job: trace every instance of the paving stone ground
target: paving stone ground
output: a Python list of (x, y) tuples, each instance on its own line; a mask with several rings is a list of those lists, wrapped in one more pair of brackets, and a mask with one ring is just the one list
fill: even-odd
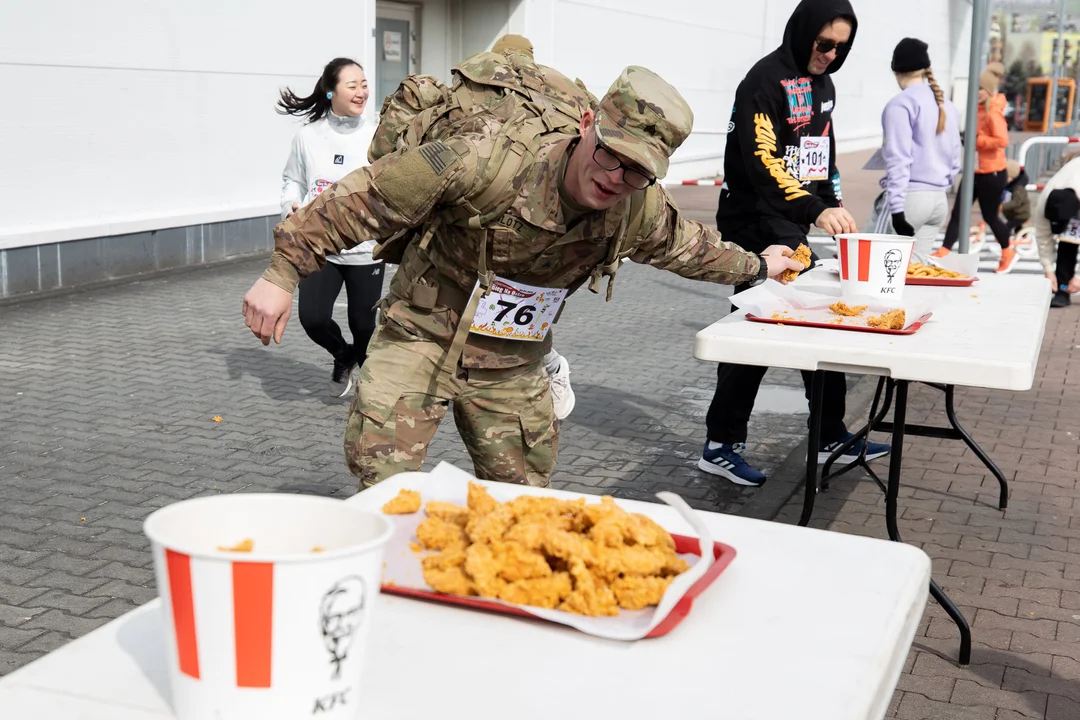
[[(11, 671), (156, 595), (141, 523), (150, 511), (173, 501), (209, 493), (270, 490), (346, 496), (356, 489), (342, 462), (340, 439), (347, 406), (323, 395), (329, 364), (294, 322), (282, 347), (263, 348), (242, 328), (239, 300), (263, 264), (253, 261), (15, 304), (0, 304), (0, 674)], [(996, 510), (996, 483), (960, 443), (914, 437), (905, 449), (900, 531), (934, 558), (934, 575), (972, 623), (975, 645), (971, 667), (956, 666), (957, 632), (938, 606), (929, 604), (888, 715), (905, 720), (1074, 720), (1080, 716), (1080, 343), (1080, 308), (1051, 311), (1035, 387), (1025, 394), (958, 389), (957, 408), (961, 419), (1005, 471), (1013, 486), (1009, 511)], [(699, 508), (749, 514), (766, 489), (797, 480), (798, 464), (784, 461), (803, 437), (804, 413), (755, 413), (749, 458), (774, 474), (763, 491), (716, 484), (694, 469), (714, 377), (713, 366), (691, 360), (693, 333), (727, 312), (726, 289), (689, 282), (653, 269), (627, 265), (621, 270), (614, 304), (584, 293), (575, 297), (557, 330), (557, 346), (570, 358), (579, 406), (564, 427), (556, 486), (635, 498), (672, 487)], [(867, 481), (847, 476), (819, 499), (813, 525), (841, 532), (886, 537), (880, 492)], [(941, 421), (942, 397), (921, 387), (912, 393), (909, 422)], [(432, 447), (431, 456), (469, 467), (448, 419)], [(715, 205), (715, 188), (691, 188), (679, 194), (679, 203), (707, 222)], [(859, 219), (877, 190), (865, 182), (846, 185), (847, 202)], [(766, 381), (776, 387), (799, 388), (796, 374), (773, 371)], [(797, 499), (780, 511), (778, 522), (798, 519)], [(835, 605), (820, 612), (844, 612), (840, 594)], [(845, 179), (861, 177), (840, 167)]]
[[(1051, 310), (1034, 388), (1024, 393), (958, 389), (956, 407), (961, 421), (997, 463), (1010, 482), (1011, 495), (1007, 511), (997, 510), (998, 484), (961, 441), (912, 438), (904, 448), (899, 527), (904, 540), (923, 548), (933, 559), (933, 576), (964, 613), (973, 630), (972, 664), (966, 668), (957, 666), (958, 634), (954, 624), (936, 603), (929, 601), (888, 715), (903, 720), (1021, 720), (1075, 720), (1080, 717), (1080, 483), (1080, 307)], [(883, 494), (866, 479), (840, 478), (818, 499), (811, 527), (886, 539)], [(943, 393), (925, 386), (912, 386), (908, 418), (909, 423), (945, 424)], [(793, 497), (776, 519), (781, 522), (797, 522), (802, 499)], [(836, 606), (822, 612), (842, 612), (843, 602), (839, 595)]]
[[(245, 330), (240, 313), (240, 298), (266, 264), (264, 259), (0, 306), (0, 673), (8, 672), (154, 597), (150, 557), (140, 524), (152, 510), (174, 501), (218, 492), (271, 491), (347, 496), (356, 490), (340, 449), (348, 403), (324, 395), (330, 369), (327, 355), (307, 339), (294, 316), (282, 346), (264, 348)], [(693, 333), (728, 312), (728, 288), (689, 281), (655, 269), (627, 264), (620, 271), (613, 303), (586, 292), (574, 297), (557, 328), (557, 346), (570, 359), (578, 407), (563, 428), (555, 487), (647, 499), (660, 489), (674, 489), (699, 508), (736, 513), (756, 494), (706, 475), (695, 467), (704, 438), (704, 415), (714, 387), (716, 366), (692, 360)], [(754, 421), (751, 458), (768, 472), (778, 467), (803, 436), (805, 409), (795, 414), (760, 413)], [(449, 415), (428, 456), (472, 469)], [(794, 373), (778, 371), (767, 382), (802, 387)]]

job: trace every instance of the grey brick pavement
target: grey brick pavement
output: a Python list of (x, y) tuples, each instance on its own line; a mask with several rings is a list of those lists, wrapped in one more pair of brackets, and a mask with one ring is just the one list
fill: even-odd
[[(356, 488), (344, 465), (340, 443), (348, 405), (323, 395), (330, 367), (323, 352), (307, 339), (294, 316), (283, 345), (264, 348), (246, 331), (239, 313), (241, 296), (266, 263), (259, 260), (0, 306), (0, 675), (155, 597), (150, 557), (140, 524), (152, 510), (177, 500), (221, 492), (272, 491), (347, 496)], [(557, 329), (557, 347), (570, 359), (578, 405), (563, 430), (556, 487), (647, 499), (658, 489), (674, 489), (699, 508), (737, 512), (758, 492), (708, 478), (694, 467), (704, 438), (704, 416), (714, 385), (714, 366), (692, 360), (693, 333), (727, 312), (728, 289), (687, 281), (664, 272), (627, 264), (620, 272), (612, 304), (584, 291), (573, 298)], [(750, 457), (768, 472), (778, 467), (804, 434), (805, 412), (756, 415)], [(430, 457), (471, 468), (449, 418), (432, 445)], [(775, 372), (767, 382), (800, 386), (793, 373)]]
[[(1009, 510), (997, 511), (998, 484), (960, 441), (912, 438), (904, 448), (899, 527), (904, 540), (923, 548), (932, 557), (934, 577), (967, 617), (973, 632), (972, 664), (967, 668), (957, 667), (958, 634), (952, 622), (936, 603), (929, 601), (888, 715), (905, 720), (981, 719), (992, 720), (1077, 720), (1080, 716), (1080, 483), (1080, 309), (1075, 306), (1050, 312), (1034, 388), (1024, 394), (958, 388), (956, 407), (961, 421), (999, 465), (1010, 483)], [(819, 497), (811, 527), (886, 539), (882, 494), (872, 483), (845, 476)], [(944, 424), (943, 394), (917, 384), (909, 397), (909, 423)], [(794, 497), (775, 519), (790, 523), (798, 520), (801, 502)]]

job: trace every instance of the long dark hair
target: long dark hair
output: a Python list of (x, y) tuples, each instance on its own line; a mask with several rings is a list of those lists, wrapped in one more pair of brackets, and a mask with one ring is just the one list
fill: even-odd
[(338, 83), (341, 69), (350, 65), (354, 65), (363, 70), (362, 66), (353, 60), (348, 58), (339, 57), (332, 60), (325, 67), (311, 94), (305, 97), (299, 97), (289, 88), (280, 91), (280, 98), (277, 104), (277, 113), (298, 116), (307, 116), (309, 123), (322, 119), (331, 109), (331, 101), (326, 94), (334, 91)]

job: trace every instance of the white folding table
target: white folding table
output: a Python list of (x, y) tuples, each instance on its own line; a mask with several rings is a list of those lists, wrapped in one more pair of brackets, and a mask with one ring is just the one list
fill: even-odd
[[(884, 717), (922, 613), (931, 563), (922, 551), (906, 545), (712, 513), (700, 513), (716, 539), (736, 548), (736, 559), (696, 601), (690, 615), (667, 636), (630, 643), (603, 640), (557, 625), (389, 595), (379, 597), (357, 717), (547, 720), (552, 717), (643, 718), (711, 717), (747, 720), (861, 720)], [(0, 680), (0, 717), (41, 720), (161, 720), (171, 717), (160, 601), (153, 601)], [(647, 514), (674, 533), (693, 532), (669, 506), (620, 500), (628, 510)], [(348, 500), (376, 510), (407, 482), (393, 478)], [(835, 608), (806, 623), (802, 607)], [(577, 494), (523, 487), (522, 492), (570, 498)], [(837, 588), (845, 590), (839, 606)]]
[[(798, 369), (813, 372), (804, 504), (800, 525), (809, 523), (818, 486), (817, 473), (823, 379), (826, 370), (881, 376), (867, 425), (832, 455), (837, 458), (872, 429), (892, 432), (888, 485), (881, 484), (886, 494), (886, 523), (891, 540), (901, 541), (896, 521), (904, 435), (908, 434), (963, 439), (998, 479), (1002, 490), (999, 506), (1004, 509), (1007, 503), (1007, 485), (1002, 473), (959, 423), (952, 404), (955, 385), (1018, 391), (1032, 387), (1048, 311), (1052, 285), (1041, 275), (982, 275), (971, 287), (907, 286), (904, 294), (932, 304), (934, 316), (912, 336), (752, 322), (737, 311), (697, 333), (693, 355), (700, 360)], [(945, 392), (946, 412), (952, 428), (936, 428), (905, 423), (909, 382), (924, 382)], [(944, 592), (931, 580), (930, 591), (955, 621), (961, 634), (960, 663), (965, 666), (970, 661), (970, 632), (966, 620)], [(839, 295), (839, 276), (821, 267), (799, 276), (795, 285), (803, 290)], [(892, 423), (883, 420), (895, 396), (895, 409)], [(883, 387), (886, 395), (879, 408)], [(858, 464), (870, 469), (861, 458)]]

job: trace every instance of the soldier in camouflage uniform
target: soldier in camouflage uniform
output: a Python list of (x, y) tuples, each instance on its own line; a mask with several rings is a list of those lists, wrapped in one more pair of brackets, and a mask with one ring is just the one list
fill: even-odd
[[(492, 158), (508, 150), (504, 133), (464, 133), (387, 156), (345, 177), (303, 210), (275, 227), (275, 249), (269, 267), (244, 298), (245, 323), (264, 344), (281, 340), (298, 279), (320, 268), (328, 255), (370, 239), (382, 242), (414, 228), (387, 296), (381, 302), (382, 316), (360, 375), (344, 438), (347, 464), (364, 488), (402, 471), (420, 470), (429, 443), (452, 400), (456, 424), (480, 478), (546, 487), (556, 460), (558, 430), (542, 359), (551, 346), (548, 329), (563, 298), (591, 278), (611, 277), (623, 258), (664, 268), (685, 277), (726, 284), (760, 281), (800, 267), (785, 246), (770, 247), (758, 256), (726, 242), (702, 224), (682, 218), (668, 193), (654, 181), (667, 173), (669, 157), (692, 131), (692, 111), (676, 90), (650, 70), (635, 66), (627, 67), (594, 111), (584, 111), (577, 134), (544, 134), (534, 157), (506, 177), (485, 172)], [(493, 195), (506, 201), (495, 218), (482, 215)]]

